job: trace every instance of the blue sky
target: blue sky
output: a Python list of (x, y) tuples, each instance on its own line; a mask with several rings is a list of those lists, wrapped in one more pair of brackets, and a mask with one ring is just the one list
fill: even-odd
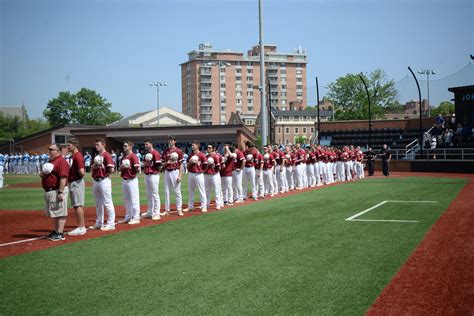
[[(126, 115), (153, 109), (156, 103), (156, 91), (147, 84), (152, 81), (165, 80), (169, 86), (160, 90), (160, 105), (181, 110), (181, 84), (179, 64), (187, 60), (187, 53), (203, 42), (211, 42), (216, 49), (246, 52), (249, 48), (258, 43), (258, 0), (205, 0), (201, 1), (181, 0), (168, 1), (132, 0), (0, 0), (0, 106), (18, 105), (24, 102), (31, 117), (41, 117), (48, 101), (58, 95), (59, 91), (77, 92), (82, 87), (94, 89), (113, 104), (112, 110)], [(474, 0), (264, 0), (264, 42), (277, 45), (279, 51), (288, 52), (299, 46), (306, 48), (309, 62), (307, 75), (309, 102), (314, 102), (314, 77), (318, 75), (320, 86), (325, 85), (348, 73), (369, 72), (377, 68), (384, 69), (389, 79), (400, 80), (408, 74), (407, 65), (414, 69), (431, 68), (438, 72), (437, 79), (452, 75), (469, 63), (469, 54), (474, 54)], [(433, 105), (450, 97), (446, 87), (435, 85), (431, 90)], [(406, 84), (400, 101), (417, 98), (415, 83), (411, 86)], [(474, 83), (471, 69), (453, 84)]]

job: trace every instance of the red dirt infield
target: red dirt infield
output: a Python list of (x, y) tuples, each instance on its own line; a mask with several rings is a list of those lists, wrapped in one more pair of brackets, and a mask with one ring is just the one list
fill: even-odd
[[(390, 177), (411, 176), (448, 177), (467, 178), (469, 181), (448, 208), (431, 228), (425, 237), (367, 312), (368, 315), (474, 315), (474, 175), (462, 174), (416, 173), (393, 173)], [(181, 219), (176, 213), (162, 217), (161, 221), (142, 220), (140, 225), (117, 225), (115, 231), (105, 232), (90, 230), (83, 236), (66, 236), (66, 240), (61, 242), (51, 242), (45, 238), (3, 246), (2, 244), (43, 237), (49, 233), (52, 227), (51, 220), (46, 217), (43, 211), (16, 211), (0, 210), (0, 258), (7, 257), (101, 236)], [(86, 226), (92, 226), (95, 221), (95, 207), (85, 207)], [(75, 220), (74, 211), (70, 210), (65, 232), (74, 229)], [(124, 206), (116, 206), (117, 221), (125, 216)], [(290, 194), (296, 194), (301, 191), (293, 191), (289, 193), (277, 195), (277, 199)], [(185, 213), (185, 217), (200, 215), (200, 212)], [(146, 210), (146, 206), (142, 206), (142, 211)], [(259, 202), (249, 201), (244, 204)], [(26, 188), (32, 184), (25, 183)], [(242, 205), (237, 203), (233, 208)], [(210, 212), (216, 211), (211, 207)], [(316, 189), (310, 188), (303, 191)]]

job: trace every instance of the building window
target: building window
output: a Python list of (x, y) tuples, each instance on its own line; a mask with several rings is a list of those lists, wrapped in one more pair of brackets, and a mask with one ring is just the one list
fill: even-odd
[(236, 84), (236, 89), (242, 89), (242, 84)]
[(287, 88), (286, 83), (284, 86), (282, 83), (281, 88), (282, 89), (286, 89)]
[(284, 69), (280, 69), (280, 74), (286, 74), (286, 70)]
[(225, 81), (225, 76), (220, 76), (220, 80), (223, 81)]
[(297, 134), (299, 133), (299, 128), (295, 127), (294, 129), (294, 133)]
[(240, 99), (236, 99), (236, 104), (242, 104), (242, 100)]
[(281, 133), (281, 127), (278, 128), (278, 133)]
[(247, 73), (250, 74), (254, 73), (253, 72), (253, 69), (247, 69)]
[(253, 84), (247, 84), (247, 89), (253, 89)]
[(297, 85), (297, 89), (302, 89), (304, 87), (301, 85)]
[(303, 128), (303, 134), (306, 134), (307, 133), (307, 129), (305, 128)]
[(240, 76), (236, 76), (235, 79), (237, 81), (241, 81), (242, 79), (242, 77)]
[(302, 82), (303, 81), (302, 78), (296, 78), (297, 83), (298, 82)]
[(226, 84), (225, 83), (221, 83), (220, 86), (222, 88), (226, 88)]
[(303, 96), (302, 92), (297, 92), (297, 97), (302, 97)]
[(310, 130), (313, 135), (314, 132), (314, 127), (310, 127), (312, 128)]
[(237, 91), (236, 94), (237, 97), (242, 97), (242, 92), (241, 91)]
[(239, 74), (243, 71), (240, 69), (236, 69), (236, 73), (240, 73)]
[(247, 91), (247, 96), (253, 96), (253, 91)]
[(247, 81), (253, 81), (253, 77), (249, 76), (246, 77)]
[(253, 112), (254, 110), (254, 108), (249, 106), (248, 105), (248, 110), (249, 112)]
[(66, 135), (55, 135), (55, 143), (58, 144), (65, 144), (66, 142)]
[(247, 102), (249, 104), (253, 104), (253, 100), (252, 99), (248, 99)]
[(297, 75), (302, 74), (302, 71), (301, 70), (297, 70), (296, 73)]
[(288, 134), (290, 133), (290, 129), (288, 128), (289, 127), (285, 128), (285, 133)]

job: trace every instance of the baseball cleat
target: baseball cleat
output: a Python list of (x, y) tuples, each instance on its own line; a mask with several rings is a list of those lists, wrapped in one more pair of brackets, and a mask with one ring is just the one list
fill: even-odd
[(77, 227), (77, 228), (67, 233), (68, 235), (73, 236), (77, 236), (86, 234), (86, 232), (87, 232), (85, 227)]
[(89, 229), (100, 230), (101, 230), (102, 225), (95, 224), (95, 225), (89, 227)]
[(115, 230), (115, 226), (109, 225), (104, 225), (106, 226), (102, 226), (100, 230), (103, 231), (110, 231)]
[(131, 225), (135, 225), (140, 224), (140, 220), (136, 219), (133, 219), (129, 221), (128, 224)]

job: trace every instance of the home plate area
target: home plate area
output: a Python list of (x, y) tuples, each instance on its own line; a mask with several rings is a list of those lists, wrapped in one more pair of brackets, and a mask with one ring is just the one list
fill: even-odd
[(385, 200), (369, 208), (346, 219), (346, 221), (369, 222), (383, 222), (406, 223), (419, 223), (430, 209), (430, 204), (439, 203), (436, 201), (409, 201), (389, 200)]

